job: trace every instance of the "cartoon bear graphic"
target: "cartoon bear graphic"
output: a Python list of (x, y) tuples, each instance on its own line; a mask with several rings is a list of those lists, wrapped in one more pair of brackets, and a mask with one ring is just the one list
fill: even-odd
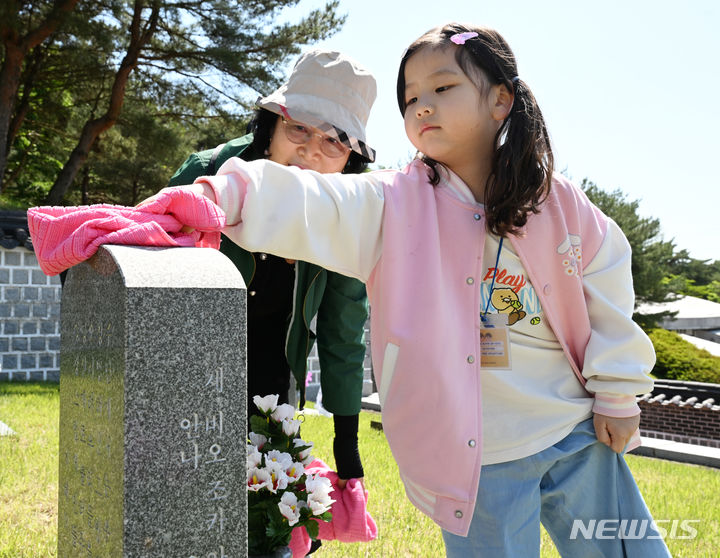
[(494, 288), (491, 294), (491, 302), (493, 306), (499, 313), (508, 315), (508, 325), (511, 326), (524, 318), (527, 314), (522, 310), (523, 306), (513, 289), (504, 287), (506, 288)]

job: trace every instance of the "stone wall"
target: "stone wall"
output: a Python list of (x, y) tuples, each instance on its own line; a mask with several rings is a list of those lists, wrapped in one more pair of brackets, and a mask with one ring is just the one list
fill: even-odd
[[(47, 277), (40, 269), (36, 258), (31, 250), (21, 245), (10, 249), (0, 247), (0, 351), (0, 380), (38, 380), (59, 381), (59, 328), (61, 288), (59, 277)], [(314, 402), (320, 383), (320, 370), (316, 345), (309, 358), (310, 381), (307, 388), (308, 399)], [(369, 395), (373, 390), (369, 345), (369, 320), (366, 326), (366, 343), (368, 347), (365, 359), (365, 380), (363, 395)]]
[(59, 328), (61, 287), (59, 277), (48, 277), (40, 270), (34, 253), (23, 245), (11, 249), (0, 247), (0, 337), (0, 380), (59, 380), (59, 355), (60, 341)]
[(684, 400), (678, 396), (668, 399), (661, 397), (652, 397), (648, 395), (640, 399), (639, 404), (642, 411), (640, 428), (642, 436), (716, 448), (720, 448), (720, 405), (716, 405), (713, 399), (698, 402), (692, 398)]

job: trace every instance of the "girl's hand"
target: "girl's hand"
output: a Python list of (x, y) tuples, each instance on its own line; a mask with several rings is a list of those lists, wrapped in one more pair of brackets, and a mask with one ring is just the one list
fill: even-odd
[[(134, 208), (139, 209), (155, 201), (159, 197), (159, 193), (142, 200)], [(187, 225), (183, 225), (180, 232), (185, 233), (192, 233), (195, 229)]]
[(190, 190), (198, 194), (205, 196), (213, 202), (216, 203), (216, 197), (211, 187), (206, 183), (198, 183), (189, 185), (170, 187), (165, 188), (156, 194), (145, 199), (138, 203), (134, 208), (140, 208), (156, 200), (162, 193), (165, 190), (173, 188), (182, 188), (186, 190)]
[(605, 444), (618, 454), (622, 451), (638, 428), (640, 423), (640, 415), (623, 418), (619, 418), (611, 417), (599, 414), (594, 414), (594, 426), (597, 438), (601, 442)]
[(148, 204), (153, 202), (157, 199), (158, 195), (159, 194), (155, 194), (155, 195), (149, 197), (141, 201), (137, 204), (136, 204), (135, 208), (138, 209)]

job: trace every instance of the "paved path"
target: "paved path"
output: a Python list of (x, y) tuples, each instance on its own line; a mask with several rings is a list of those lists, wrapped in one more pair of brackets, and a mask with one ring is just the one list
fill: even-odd
[(687, 463), (700, 465), (717, 468), (720, 468), (720, 448), (715, 448), (652, 438), (641, 437), (642, 445), (630, 452), (635, 455), (640, 455)]

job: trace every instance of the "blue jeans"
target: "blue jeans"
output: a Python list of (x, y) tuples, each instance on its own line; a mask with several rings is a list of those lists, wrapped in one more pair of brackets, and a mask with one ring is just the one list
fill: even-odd
[(596, 440), (592, 418), (578, 424), (570, 434), (555, 445), (527, 458), (482, 467), (477, 500), (468, 537), (462, 537), (442, 530), (448, 558), (490, 557), (495, 558), (531, 558), (540, 556), (540, 522), (544, 525), (562, 556), (572, 558), (658, 558), (671, 557), (667, 547), (652, 523), (652, 518), (623, 457)]

